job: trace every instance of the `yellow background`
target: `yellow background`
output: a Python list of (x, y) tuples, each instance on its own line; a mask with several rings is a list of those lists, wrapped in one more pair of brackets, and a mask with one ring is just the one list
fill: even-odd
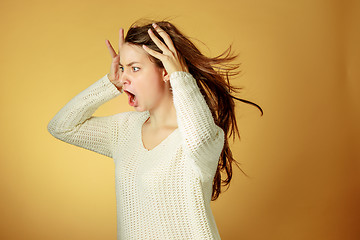
[[(135, 1), (5, 0), (0, 3), (1, 48), (0, 57), (1, 120), (0, 205), (0, 239), (82, 239), (116, 239), (116, 215), (113, 162), (110, 158), (58, 141), (49, 134), (46, 128), (49, 121), (71, 98), (106, 74), (110, 68), (111, 59), (105, 44), (107, 38), (117, 48), (119, 27), (127, 29), (132, 22), (143, 17), (162, 19), (168, 17), (186, 34), (204, 42), (210, 49), (194, 41), (208, 55), (215, 56), (232, 44), (240, 55), (242, 75), (233, 81), (235, 85), (244, 87), (241, 97), (258, 103), (264, 110), (264, 116), (252, 105), (239, 103), (237, 109), (241, 139), (232, 144), (234, 155), (250, 178), (246, 178), (237, 168), (230, 187), (212, 206), (222, 239), (263, 240), (290, 240), (304, 239), (329, 240), (360, 239), (359, 228), (359, 146), (360, 98), (359, 43), (360, 1), (311, 0), (291, 1), (286, 0), (176, 1)], [(103, 116), (131, 110), (123, 95), (102, 106), (95, 114)]]

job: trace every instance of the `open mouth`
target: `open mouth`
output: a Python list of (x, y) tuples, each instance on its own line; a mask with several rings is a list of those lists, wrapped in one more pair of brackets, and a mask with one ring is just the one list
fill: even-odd
[(132, 93), (126, 90), (124, 90), (128, 96), (129, 104), (129, 105), (134, 106), (135, 106), (136, 102), (136, 96)]

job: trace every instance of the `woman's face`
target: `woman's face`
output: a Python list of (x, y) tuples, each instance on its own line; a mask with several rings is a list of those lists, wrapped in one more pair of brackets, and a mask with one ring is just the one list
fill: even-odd
[(170, 91), (163, 80), (164, 78), (165, 70), (157, 66), (154, 62), (150, 61), (149, 55), (141, 47), (128, 43), (124, 43), (120, 50), (120, 65), (121, 71), (120, 80), (123, 84), (123, 90), (128, 96), (128, 101), (129, 105), (134, 107), (136, 111), (143, 112), (141, 111), (152, 110), (158, 106), (163, 98)]

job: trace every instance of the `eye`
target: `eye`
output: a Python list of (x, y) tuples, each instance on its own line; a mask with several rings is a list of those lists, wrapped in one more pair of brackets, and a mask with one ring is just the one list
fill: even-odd
[(123, 73), (124, 71), (124, 67), (123, 66), (119, 66), (119, 68)]
[(138, 67), (132, 67), (133, 71), (136, 72), (140, 70), (140, 68)]

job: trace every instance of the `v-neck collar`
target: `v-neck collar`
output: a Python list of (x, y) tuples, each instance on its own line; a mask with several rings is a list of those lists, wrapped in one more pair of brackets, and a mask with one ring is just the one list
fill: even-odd
[(158, 150), (156, 149), (162, 148), (160, 147), (164, 145), (172, 138), (173, 138), (178, 131), (179, 128), (177, 128), (169, 134), (166, 138), (153, 148), (152, 149), (148, 149), (144, 146), (142, 134), (142, 129), (145, 122), (149, 119), (150, 115), (148, 111), (146, 111), (146, 113), (141, 117), (139, 121), (140, 125), (138, 132), (138, 137), (140, 145), (141, 150), (148, 152), (153, 152)]

